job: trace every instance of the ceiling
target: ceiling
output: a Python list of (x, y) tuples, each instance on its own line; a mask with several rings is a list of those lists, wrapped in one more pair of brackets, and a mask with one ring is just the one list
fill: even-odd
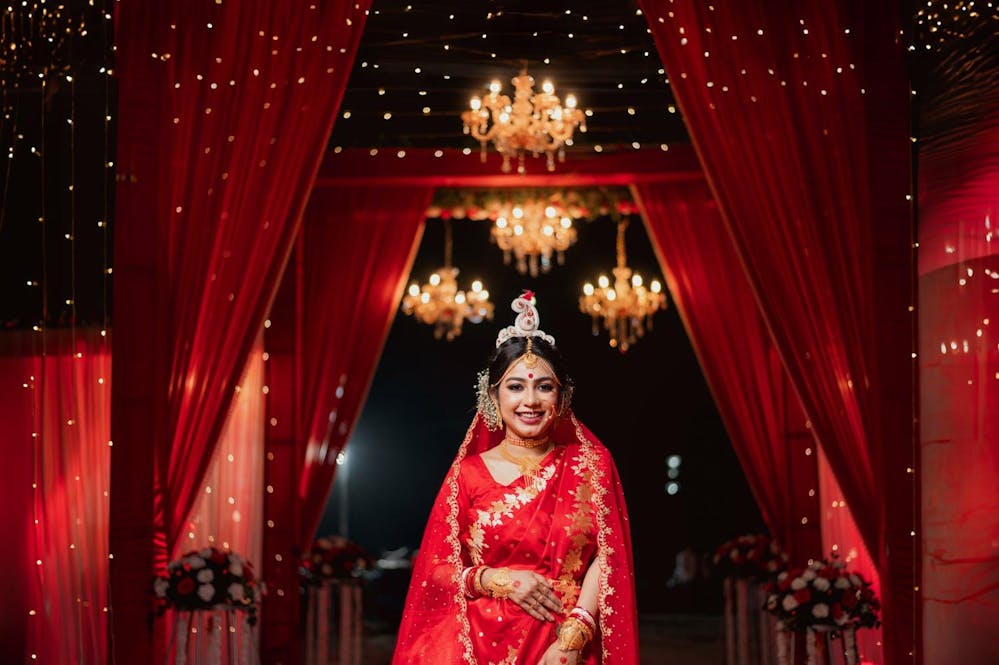
[(581, 108), (592, 110), (586, 135), (578, 133), (569, 151), (603, 152), (687, 141), (687, 135), (643, 15), (633, 1), (444, 2), (440, 0), (374, 0), (331, 140), (331, 147), (394, 147), (477, 148), (474, 140), (462, 134), (461, 112), (467, 108), (471, 96), (484, 94), (491, 79), (501, 80), (504, 93), (513, 94), (509, 81), (525, 62), (538, 83), (551, 78), (560, 97), (575, 93)]

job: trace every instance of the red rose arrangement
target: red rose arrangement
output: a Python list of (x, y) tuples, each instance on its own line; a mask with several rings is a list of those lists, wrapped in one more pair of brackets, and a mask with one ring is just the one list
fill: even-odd
[(809, 566), (782, 572), (767, 589), (768, 596), (765, 608), (779, 620), (785, 629), (798, 632), (811, 628), (822, 627), (834, 631), (846, 628), (877, 627), (880, 623), (879, 618), (880, 604), (869, 582), (860, 575), (849, 571), (843, 563), (834, 559), (813, 561)]
[(193, 550), (167, 565), (167, 575), (155, 578), (152, 588), (157, 599), (157, 614), (161, 615), (168, 608), (186, 611), (220, 608), (231, 608), (249, 613), (249, 624), (254, 624), (260, 599), (265, 590), (263, 584), (255, 579), (252, 565), (235, 552), (221, 550), (213, 546), (199, 550)]
[(310, 548), (303, 556), (301, 564), (302, 575), (307, 583), (317, 583), (331, 579), (347, 579), (358, 576), (365, 570), (373, 568), (374, 564), (373, 557), (365, 550), (358, 545), (340, 536), (333, 535), (316, 539)]
[(788, 567), (788, 557), (780, 548), (777, 542), (765, 534), (749, 534), (737, 537), (723, 543), (716, 551), (713, 558), (714, 567), (722, 576), (763, 581), (771, 580)]

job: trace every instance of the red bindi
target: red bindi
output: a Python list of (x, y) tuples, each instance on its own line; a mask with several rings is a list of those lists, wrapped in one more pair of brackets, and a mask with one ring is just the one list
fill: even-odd
[(567, 663), (567, 659), (565, 656), (561, 656), (563, 657), (560, 657), (560, 663)]
[(529, 379), (533, 379), (534, 376), (533, 373), (529, 373), (528, 376)]
[(521, 584), (520, 581), (514, 581), (513, 583), (513, 587), (515, 588), (519, 588)]

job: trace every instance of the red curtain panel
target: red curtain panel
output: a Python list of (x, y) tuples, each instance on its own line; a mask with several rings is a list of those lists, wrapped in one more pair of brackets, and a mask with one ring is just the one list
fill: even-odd
[(885, 604), (887, 663), (908, 663), (919, 653), (913, 616), (916, 554), (913, 475), (907, 472), (916, 453), (913, 426), (913, 302), (912, 227), (906, 199), (909, 190), (908, 92), (895, 6), (891, 3), (758, 1), (710, 4), (691, 0), (647, 1), (641, 3), (700, 159), (775, 344), (816, 435), (881, 570)]
[(12, 552), (4, 557), (4, 587), (10, 596), (2, 615), (6, 657), (19, 662), (99, 663), (105, 660), (107, 643), (108, 569), (108, 505), (109, 501), (111, 376), (109, 339), (96, 330), (5, 333), (0, 338), (0, 418), (5, 425), (3, 484), (5, 495), (4, 521)]
[(797, 563), (822, 555), (818, 519), (817, 472), (815, 448), (797, 398), (790, 389), (785, 370), (778, 359), (741, 264), (711, 194), (704, 182), (637, 184), (633, 188), (664, 271), (672, 298), (681, 316), (749, 484), (769, 530)]
[(113, 430), (111, 540), (112, 623), (118, 661), (151, 663), (148, 617), (150, 574), (176, 553), (181, 533), (226, 418), (231, 399), (287, 261), (359, 42), (369, 2), (205, 2), (118, 4), (117, 41), (119, 89), (114, 311), (115, 322)]
[(362, 408), (415, 254), (433, 187), (354, 186), (350, 187), (316, 187), (308, 204), (302, 234), (273, 309), (267, 334), (269, 403), (265, 473), (269, 493), (265, 496), (264, 577), (272, 591), (263, 618), (263, 656), (265, 662), (293, 662), (299, 639), (298, 561), (314, 536), (334, 480), (337, 455), (344, 449)]

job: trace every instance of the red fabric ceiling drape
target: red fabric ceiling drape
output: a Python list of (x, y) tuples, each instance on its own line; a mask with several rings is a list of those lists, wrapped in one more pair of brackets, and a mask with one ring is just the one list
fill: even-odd
[(761, 311), (817, 437), (825, 451), (866, 541), (877, 555), (884, 578), (886, 635), (890, 663), (911, 662), (910, 652), (918, 652), (913, 628), (914, 544), (909, 532), (914, 528), (912, 476), (905, 472), (913, 460), (912, 303), (911, 225), (904, 196), (909, 193), (908, 96), (895, 6), (891, 3), (763, 1), (707, 4), (693, 0), (641, 2), (705, 172), (733, 238)]
[(13, 551), (21, 554), (16, 563), (4, 558), (4, 587), (8, 600), (3, 615), (4, 630), (21, 628), (22, 633), (3, 643), (5, 656), (16, 662), (103, 663), (107, 652), (108, 498), (110, 468), (110, 401), (111, 393), (109, 340), (96, 330), (43, 332), (9, 333), (0, 338), (0, 420), (5, 426), (3, 477), (5, 493), (5, 533), (13, 544)]
[(305, 215), (302, 236), (272, 311), (267, 336), (271, 428), (267, 431), (267, 485), (275, 489), (265, 500), (264, 578), (270, 588), (286, 591), (282, 597), (272, 593), (263, 620), (264, 662), (292, 662), (298, 636), (296, 618), (299, 610), (297, 569), (299, 558), (314, 536), (334, 478), (337, 454), (344, 448), (363, 405), (414, 256), (433, 187), (366, 187), (320, 188), (314, 190)]
[(119, 661), (150, 662), (146, 623), (150, 573), (173, 553), (225, 420), (234, 389), (284, 269), (354, 57), (369, 2), (272, 3), (267, 0), (218, 3), (205, 0), (193, 3), (124, 3), (118, 5), (117, 50), (119, 77), (118, 174), (115, 238), (115, 336), (112, 485), (113, 620)]
[(821, 555), (818, 515), (816, 455), (797, 397), (792, 393), (731, 241), (711, 194), (703, 182), (638, 184), (632, 187), (660, 259), (674, 303), (679, 311), (736, 452), (769, 530), (799, 564)]

